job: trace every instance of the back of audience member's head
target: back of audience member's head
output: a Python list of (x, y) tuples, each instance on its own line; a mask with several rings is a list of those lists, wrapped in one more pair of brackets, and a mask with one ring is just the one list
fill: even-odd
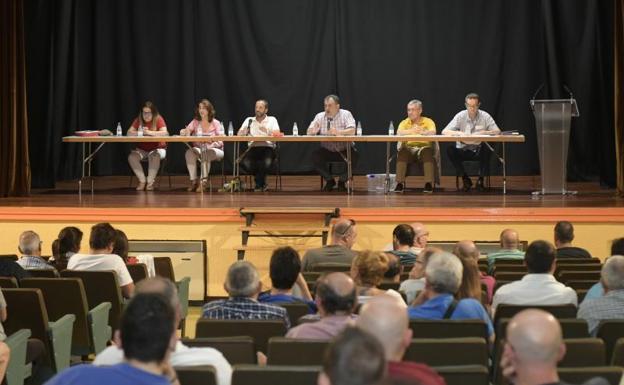
[(556, 248), (550, 243), (543, 240), (537, 240), (528, 245), (524, 259), (528, 272), (534, 274), (541, 274), (550, 273), (556, 258)]
[(393, 233), (393, 241), (397, 246), (402, 245), (406, 245), (411, 247), (414, 246), (415, 232), (411, 225), (405, 224), (399, 224), (394, 228)]
[(318, 385), (376, 385), (384, 377), (386, 369), (386, 361), (383, 348), (375, 337), (355, 327), (348, 327), (333, 340), (326, 349), (323, 360), (323, 371), (319, 374)]
[(230, 266), (228, 270), (224, 286), (230, 297), (253, 297), (259, 293), (261, 286), (258, 272), (254, 265), (246, 261), (237, 261)]
[(337, 244), (341, 244), (350, 249), (351, 249), (357, 237), (357, 233), (356, 224), (355, 220), (342, 218), (335, 222), (333, 226), (331, 231), (332, 239), (332, 243)]
[(472, 298), (481, 301), (481, 278), (478, 266), (478, 260), (480, 253), (473, 241), (459, 241), (455, 247), (454, 254), (458, 256), (461, 262), (463, 268), (462, 281), (456, 295), (456, 299)]
[(528, 309), (520, 312), (511, 319), (507, 327), (507, 343), (505, 347), (504, 355), (514, 355), (514, 363), (522, 367), (515, 368), (524, 372), (531, 370), (536, 365), (547, 366), (555, 370), (558, 363), (565, 354), (565, 345), (563, 341), (561, 328), (557, 319), (551, 314), (542, 310), (536, 309)]
[(554, 237), (556, 242), (563, 243), (569, 243), (573, 241), (574, 237), (574, 228), (571, 222), (565, 221), (560, 221), (555, 225), (554, 230)]
[[(70, 226), (62, 229), (60, 231), (57, 238), (58, 244), (58, 254), (61, 259), (65, 257), (68, 252), (77, 253), (80, 251), (80, 247), (82, 240), (83, 236), (83, 232), (76, 227)], [(55, 254), (55, 259), (57, 257)]]
[(291, 289), (295, 283), (301, 271), (301, 261), (298, 252), (290, 246), (278, 248), (273, 251), (270, 262), (270, 276), (273, 288), (277, 289), (286, 290)]
[(357, 296), (355, 284), (349, 276), (341, 272), (334, 272), (321, 276), (317, 282), (316, 289), (316, 301), (327, 315), (334, 315), (338, 314), (347, 315), (352, 313), (357, 304)]
[(108, 223), (99, 223), (91, 227), (91, 232), (89, 242), (90, 248), (93, 250), (99, 250), (106, 249), (113, 246), (116, 238), (116, 233), (114, 228)]
[(608, 258), (604, 264), (601, 270), (601, 281), (605, 287), (609, 290), (620, 290), (624, 289), (624, 256), (619, 255), (615, 255)]
[(431, 288), (434, 292), (441, 294), (456, 294), (461, 284), (463, 271), (462, 264), (458, 257), (450, 253), (442, 251), (433, 255), (429, 258), (425, 272), (426, 281), (426, 285)]
[(31, 255), (40, 254), (41, 250), (41, 241), (39, 235), (33, 231), (29, 230), (21, 233), (19, 237), (19, 244), (18, 248), (21, 253), (25, 255)]
[(456, 243), (453, 250), (453, 254), (461, 258), (470, 259), (477, 261), (480, 256), (480, 252), (476, 245), (473, 241), (465, 240)]
[(169, 279), (162, 277), (150, 277), (137, 282), (134, 295), (148, 293), (159, 294), (168, 299), (172, 307), (176, 312), (180, 310), (180, 303), (176, 285)]
[(386, 360), (391, 361), (398, 361), (402, 360), (404, 352), (411, 342), (412, 332), (409, 326), (409, 321), (405, 303), (394, 297), (389, 295), (380, 295), (373, 298), (364, 304), (360, 310), (356, 325), (360, 328), (376, 337), (384, 348)]
[(112, 253), (119, 256), (126, 262), (128, 261), (128, 257), (129, 247), (128, 239), (125, 233), (119, 229), (115, 229), (115, 239), (113, 245), (113, 249)]
[(620, 238), (618, 238), (613, 240), (611, 246), (611, 251), (610, 256), (617, 255), (624, 255), (624, 237)]
[(385, 273), (388, 269), (388, 258), (385, 253), (373, 251), (364, 251), (360, 253), (353, 259), (351, 268), (352, 276), (358, 285), (365, 286), (378, 286), (382, 281)]
[(519, 249), (519, 235), (517, 231), (512, 229), (506, 229), (501, 232), (500, 237), (500, 244), (501, 248), (506, 249)]
[(162, 295), (153, 293), (142, 293), (134, 296), (129, 302), (125, 308), (121, 318), (119, 336), (126, 360), (135, 360), (145, 363), (161, 363), (168, 357), (167, 353), (172, 349), (175, 343), (175, 314), (169, 300)]
[(400, 261), (400, 260), (396, 255), (389, 253), (384, 253), (388, 259), (388, 269), (384, 274), (384, 278), (390, 280), (399, 280), (400, 276), (403, 271), (403, 266)]

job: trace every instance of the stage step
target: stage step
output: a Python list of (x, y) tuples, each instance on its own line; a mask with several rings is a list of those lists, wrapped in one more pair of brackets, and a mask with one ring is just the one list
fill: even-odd
[(327, 226), (310, 226), (276, 225), (272, 225), (268, 226), (262, 225), (257, 226), (246, 226), (240, 227), (240, 231), (257, 232), (287, 232), (291, 233), (298, 232), (316, 232), (329, 231), (331, 227)]
[(275, 245), (242, 245), (234, 247), (233, 249), (239, 252), (242, 251), (272, 251), (280, 247), (289, 246), (298, 251), (305, 251), (311, 249), (318, 248), (321, 246), (315, 245), (308, 245), (286, 244), (277, 244)]

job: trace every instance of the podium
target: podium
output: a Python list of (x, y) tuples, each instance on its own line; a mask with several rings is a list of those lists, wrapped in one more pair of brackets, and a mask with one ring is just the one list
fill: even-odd
[(575, 192), (566, 190), (567, 162), (571, 118), (579, 116), (579, 111), (575, 99), (554, 99), (538, 100), (532, 99), (530, 103), (536, 122), (538, 149), (541, 172), (541, 190), (532, 193), (535, 195), (556, 194), (575, 194)]

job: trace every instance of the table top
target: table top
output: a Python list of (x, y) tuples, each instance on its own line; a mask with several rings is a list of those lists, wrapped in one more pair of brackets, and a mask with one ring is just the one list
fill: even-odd
[(261, 141), (284, 142), (378, 142), (382, 143), (391, 142), (423, 141), (428, 142), (454, 142), (458, 141), (477, 142), (506, 142), (521, 143), (526, 141), (524, 135), (483, 135), (461, 136), (431, 135), (424, 135), (420, 136), (416, 135), (396, 136), (381, 135), (343, 136), (323, 136), (319, 135), (309, 136), (305, 135), (297, 136), (288, 135), (275, 137), (271, 136), (204, 136), (200, 137), (194, 136), (185, 136), (174, 135), (170, 136), (145, 136), (141, 137), (135, 136), (69, 136), (63, 137), (63, 142), (72, 143), (98, 143), (109, 142), (113, 143), (162, 142), (211, 142), (215, 141), (234, 142)]

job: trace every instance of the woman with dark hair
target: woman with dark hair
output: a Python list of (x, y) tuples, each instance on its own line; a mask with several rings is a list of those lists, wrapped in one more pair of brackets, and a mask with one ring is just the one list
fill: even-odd
[[(223, 159), (224, 154), (222, 141), (213, 141), (211, 142), (196, 142), (186, 151), (185, 155), (186, 163), (190, 179), (190, 185), (186, 190), (190, 192), (201, 192), (206, 186), (200, 185), (197, 177), (196, 164), (197, 160), (203, 158), (201, 174), (201, 178), (206, 178), (210, 170), (210, 162)], [(194, 118), (185, 128), (180, 131), (180, 136), (219, 136), (224, 134), (221, 124), (215, 117), (216, 112), (211, 102), (206, 99), (202, 99), (198, 104), (195, 110)]]
[(52, 254), (54, 258), (54, 265), (59, 271), (65, 268), (70, 257), (80, 251), (80, 246), (82, 241), (83, 233), (81, 230), (76, 227), (70, 226), (60, 230), (56, 240), (53, 241), (52, 246)]
[(136, 264), (136, 258), (128, 256), (129, 246), (127, 237), (125, 233), (119, 229), (115, 229), (115, 236), (113, 244), (113, 250), (111, 254), (114, 254), (119, 256), (123, 259), (126, 264)]
[[(138, 180), (137, 191), (147, 190), (151, 192), (154, 188), (154, 182), (160, 167), (160, 161), (166, 157), (166, 142), (139, 142), (134, 150), (131, 151), (128, 157), (128, 162)], [(155, 105), (148, 100), (143, 106), (137, 117), (134, 120), (127, 133), (128, 136), (169, 136), (164, 118), (159, 113)], [(148, 158), (148, 175), (146, 180), (141, 161)]]

